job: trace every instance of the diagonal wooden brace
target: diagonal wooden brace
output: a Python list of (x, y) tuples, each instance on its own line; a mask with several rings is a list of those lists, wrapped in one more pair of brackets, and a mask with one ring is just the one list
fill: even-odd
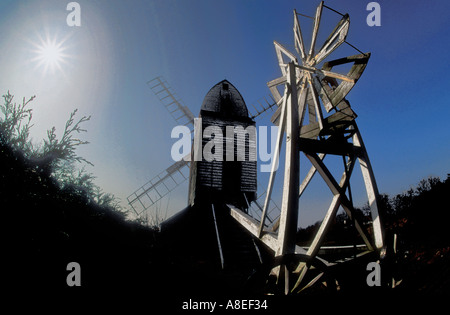
[[(339, 195), (339, 200), (340, 204), (349, 216), (349, 217), (354, 218), (353, 207), (345, 194), (345, 189), (338, 184), (330, 172), (316, 153), (305, 153), (306, 157), (310, 160), (313, 165), (321, 175), (324, 180), (332, 192), (334, 196)], [(373, 250), (373, 246), (367, 237), (359, 222), (355, 219), (355, 227), (361, 236), (366, 245), (368, 246), (369, 250)]]

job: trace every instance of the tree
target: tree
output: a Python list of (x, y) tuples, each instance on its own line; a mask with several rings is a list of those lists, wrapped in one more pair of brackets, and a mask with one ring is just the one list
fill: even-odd
[[(93, 182), (95, 178), (93, 174), (86, 171), (85, 166), (93, 164), (76, 153), (76, 148), (89, 143), (76, 137), (76, 135), (88, 131), (80, 126), (90, 120), (91, 116), (84, 116), (77, 120), (75, 118), (77, 109), (70, 113), (61, 138), (58, 138), (55, 126), (47, 131), (47, 138), (43, 140), (43, 144), (34, 145), (29, 138), (32, 118), (32, 110), (28, 105), (34, 100), (35, 95), (28, 99), (23, 98), (22, 104), (17, 105), (14, 101), (14, 96), (8, 91), (3, 97), (4, 103), (0, 108), (3, 115), (0, 119), (0, 140), (22, 155), (35, 165), (37, 171), (44, 176), (52, 178), (57, 182), (61, 189), (70, 189), (75, 193), (84, 196), (90, 202), (95, 202), (102, 206), (110, 207), (120, 213), (125, 214), (116, 197), (111, 194), (105, 193)], [(80, 163), (81, 168), (77, 167)]]
[[(0, 121), (0, 128), (1, 134), (0, 139), (3, 143), (7, 143), (14, 149), (19, 149), (26, 153), (30, 153), (34, 151), (31, 142), (28, 140), (30, 128), (32, 127), (31, 123), (32, 115), (32, 109), (26, 108), (30, 102), (34, 100), (36, 96), (33, 96), (26, 101), (24, 97), (21, 106), (13, 102), (14, 97), (8, 90), (7, 94), (3, 95), (4, 100), (4, 104), (0, 106), (1, 111), (4, 117)], [(23, 120), (27, 121), (23, 124)]]

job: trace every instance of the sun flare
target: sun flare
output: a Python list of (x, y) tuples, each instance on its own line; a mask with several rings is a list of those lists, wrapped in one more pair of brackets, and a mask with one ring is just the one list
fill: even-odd
[(55, 38), (52, 40), (48, 38), (45, 40), (41, 40), (41, 44), (35, 45), (36, 49), (33, 51), (36, 55), (33, 61), (37, 62), (37, 68), (43, 67), (44, 75), (50, 70), (53, 74), (57, 70), (63, 71), (61, 67), (66, 60), (67, 55), (64, 52), (63, 41), (58, 42)]

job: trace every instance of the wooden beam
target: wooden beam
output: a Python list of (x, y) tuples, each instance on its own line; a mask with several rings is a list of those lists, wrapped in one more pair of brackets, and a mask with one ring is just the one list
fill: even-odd
[(308, 80), (310, 87), (312, 97), (316, 115), (317, 121), (319, 128), (320, 131), (324, 128), (323, 123), (323, 116), (320, 103), (318, 97), (317, 93), (315, 89), (312, 77), (310, 73), (306, 73), (306, 76)]
[(349, 216), (354, 219), (355, 227), (361, 236), (363, 240), (370, 250), (374, 250), (364, 231), (359, 223), (356, 218), (354, 218), (353, 208), (347, 197), (338, 184), (332, 175), (327, 168), (315, 153), (305, 153), (306, 156), (317, 169), (321, 175), (324, 180), (327, 184), (334, 195), (339, 194), (341, 195), (340, 201), (343, 208)]
[(313, 29), (312, 36), (311, 44), (308, 56), (308, 63), (314, 54), (315, 45), (317, 37), (318, 31), (320, 24), (323, 6), (323, 1), (321, 1), (318, 7), (317, 7), (315, 16)]
[(344, 210), (351, 220), (352, 218), (354, 223), (357, 231), (368, 248), (369, 251), (373, 251), (374, 247), (370, 241), (361, 225), (358, 220), (355, 216), (353, 207), (352, 207), (347, 198), (344, 199), (346, 200), (341, 200), (341, 205)]
[[(313, 164), (305, 177), (302, 182), (299, 188), (299, 199), (307, 187), (315, 174), (317, 170), (314, 166)], [(324, 159), (326, 155), (322, 153), (320, 154), (319, 155), (319, 159), (323, 160)]]
[(323, 85), (319, 78), (317, 76), (313, 76), (313, 84), (314, 84), (317, 91), (318, 91), (321, 98), (324, 106), (327, 112), (329, 112), (333, 109), (333, 105), (328, 95), (328, 91), (329, 92), (326, 88), (325, 89), (326, 85)]
[(311, 89), (309, 89), (308, 98), (307, 97), (308, 111), (308, 119), (309, 123), (315, 123), (316, 121), (316, 116), (315, 109), (313, 104), (312, 95)]
[(315, 257), (318, 251), (326, 233), (329, 228), (330, 224), (335, 216), (338, 209), (341, 203), (342, 194), (344, 194), (348, 186), (349, 182), (355, 163), (355, 159), (350, 158), (349, 162), (347, 164), (347, 172), (344, 172), (342, 176), (340, 181), (339, 186), (342, 192), (338, 194), (334, 195), (333, 199), (327, 212), (325, 217), (322, 222), (320, 227), (313, 240), (307, 252), (307, 255)]
[(372, 218), (374, 234), (375, 244), (376, 248), (381, 251), (384, 247), (384, 238), (378, 206), (379, 198), (379, 194), (373, 171), (366, 149), (361, 136), (358, 129), (355, 124), (356, 131), (353, 137), (353, 141), (355, 146), (359, 146), (361, 149), (361, 153), (358, 157), (359, 162), (365, 185), (370, 208)]
[(338, 22), (338, 24), (327, 39), (322, 47), (310, 63), (312, 65), (318, 64), (345, 41), (349, 28), (349, 23), (350, 21), (348, 13)]
[(303, 76), (301, 77), (302, 81), (303, 82), (299, 82), (298, 86), (301, 88), (299, 89), (303, 88), (304, 90), (302, 94), (298, 94), (297, 103), (298, 105), (299, 103), (298, 110), (298, 115), (299, 119), (298, 124), (299, 130), (300, 130), (304, 123), (305, 119), (307, 104), (307, 98), (309, 94), (309, 87), (307, 86), (307, 82), (305, 77)]
[(224, 269), (224, 260), (221, 243), (218, 228), (215, 213), (214, 205), (212, 204), (211, 203), (212, 208), (212, 212), (213, 218), (216, 234), (217, 241), (219, 252), (221, 264), (222, 269)]
[(288, 88), (290, 92), (287, 99), (286, 124), (286, 147), (285, 166), (283, 192), (280, 220), (280, 226), (278, 234), (278, 247), (276, 252), (276, 256), (282, 255), (295, 252), (295, 236), (297, 231), (298, 209), (299, 173), (299, 152), (298, 148), (299, 130), (299, 112), (303, 112), (306, 102), (305, 83), (301, 84), (300, 93), (300, 104), (297, 103), (297, 93), (295, 69), (294, 62), (289, 63), (287, 76), (288, 80)]
[(273, 124), (278, 126), (280, 122), (281, 110), (281, 105), (280, 108), (279, 106), (273, 115), (272, 114), (271, 121)]
[(280, 152), (283, 140), (284, 132), (285, 132), (286, 120), (287, 95), (285, 93), (284, 101), (281, 107), (281, 120), (278, 132), (275, 148), (274, 158), (272, 162), (271, 172), (270, 175), (267, 190), (265, 201), (262, 213), (260, 226), (259, 231), (257, 236), (259, 239), (262, 235), (263, 230), (266, 216), (270, 201), (274, 182), (275, 177), (278, 166)]
[[(299, 187), (299, 199), (307, 187), (312, 179), (316, 172), (316, 168), (313, 166), (311, 166), (311, 167), (307, 174), (303, 180)], [(272, 229), (272, 231), (276, 231), (279, 227), (280, 219), (278, 218), (274, 223)], [(319, 157), (322, 161), (325, 157), (325, 154), (319, 154)]]
[[(284, 53), (290, 60), (291, 61), (297, 61), (297, 59), (295, 55), (293, 54), (285, 47), (280, 43), (276, 41), (274, 41), (275, 48), (277, 53), (278, 60), (280, 65), (282, 65), (286, 64), (286, 63), (282, 57), (281, 53)], [(283, 65), (282, 70), (286, 68)], [(286, 75), (286, 73), (283, 73), (283, 75)]]
[[(228, 204), (226, 205), (230, 210), (230, 215), (240, 224), (248, 231), (252, 234), (257, 237), (259, 222), (252, 217), (232, 205)], [(270, 249), (274, 252), (276, 252), (278, 247), (278, 240), (276, 234), (269, 231), (265, 229), (263, 235), (258, 239), (261, 241)], [(308, 252), (303, 248), (296, 245), (295, 248), (295, 253), (300, 254), (305, 254)], [(334, 265), (333, 264), (319, 257), (316, 257), (321, 261), (328, 266)]]
[(342, 141), (338, 141), (332, 137), (325, 140), (315, 140), (307, 138), (300, 137), (299, 142), (299, 149), (304, 152), (318, 153), (347, 156), (357, 153), (359, 153), (359, 148), (350, 143)]
[(355, 79), (347, 75), (345, 75), (325, 70), (317, 69), (313, 67), (298, 65), (296, 65), (297, 68), (306, 72), (320, 74), (324, 77), (329, 77), (333, 78), (338, 79), (352, 83), (355, 83)]
[[(318, 231), (315, 236), (315, 237), (306, 254), (311, 257), (315, 257), (320, 248), (320, 244), (321, 244), (332, 221), (332, 218), (334, 218), (340, 204), (340, 195), (335, 195), (333, 198), (329, 208), (326, 215), (321, 224)], [(294, 291), (300, 284), (306, 273), (308, 268), (304, 262), (300, 262), (293, 273), (297, 273), (301, 272), (293, 288)]]
[(294, 33), (294, 38), (295, 48), (300, 56), (302, 60), (303, 63), (307, 62), (306, 61), (306, 56), (303, 39), (301, 31), (300, 24), (298, 20), (298, 18), (296, 10), (294, 8), (294, 25), (293, 29)]
[(273, 80), (272, 80), (267, 83), (267, 85), (269, 88), (283, 84), (285, 84), (287, 81), (287, 79), (285, 75)]
[(278, 41), (274, 41), (275, 49), (278, 61), (278, 63), (280, 67), (281, 71), (284, 77), (286, 74), (286, 70), (284, 66), (281, 66), (285, 63), (284, 58), (283, 58), (281, 49), (278, 47), (282, 45), (277, 42)]
[(333, 78), (342, 80), (353, 84), (356, 82), (355, 79), (351, 78), (350, 76), (337, 73), (329, 71), (317, 69), (315, 73), (319, 73), (326, 77), (331, 77)]
[(325, 70), (331, 70), (331, 68), (337, 65), (340, 65), (348, 63), (353, 62), (357, 64), (366, 65), (371, 55), (372, 54), (368, 52), (368, 53), (354, 55), (329, 61), (325, 62), (322, 69)]
[[(322, 134), (321, 131), (318, 122), (311, 122), (301, 128), (300, 134), (302, 138), (317, 139), (318, 135), (325, 134), (331, 134), (330, 128), (340, 124), (344, 125), (349, 124), (354, 120), (357, 116), (349, 106), (343, 109), (336, 112), (329, 116), (324, 119), (324, 129), (322, 129)], [(343, 101), (337, 106), (345, 105), (347, 103)]]
[(276, 86), (274, 86), (270, 88), (270, 90), (277, 104), (279, 104), (282, 98), (282, 97), (279, 92)]
[[(331, 203), (325, 217), (322, 221), (320, 226), (306, 254), (311, 257), (316, 257), (322, 243), (328, 230), (331, 225), (332, 219), (335, 217), (341, 203), (342, 192), (334, 195)], [(350, 158), (346, 166), (346, 170), (343, 174), (340, 181), (339, 185), (344, 194), (349, 182), (355, 163), (355, 159)], [(295, 271), (297, 273), (301, 272), (293, 289), (294, 290), (299, 286), (303, 278), (307, 271), (307, 266), (303, 263), (299, 263)]]
[(238, 209), (231, 205), (226, 204), (230, 209), (230, 215), (247, 230), (256, 237), (260, 239), (265, 245), (275, 252), (278, 247), (278, 242), (276, 234), (273, 233), (265, 229), (261, 237), (258, 237), (259, 229), (259, 222), (247, 214)]

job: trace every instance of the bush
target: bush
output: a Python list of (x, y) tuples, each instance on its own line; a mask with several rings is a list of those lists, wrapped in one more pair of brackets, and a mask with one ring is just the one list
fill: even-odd
[(36, 171), (43, 175), (54, 179), (62, 190), (69, 189), (74, 193), (85, 196), (89, 202), (94, 202), (102, 206), (110, 207), (116, 211), (126, 214), (119, 204), (118, 199), (113, 195), (102, 191), (93, 181), (95, 175), (86, 171), (85, 166), (93, 164), (76, 153), (76, 148), (89, 143), (80, 139), (75, 135), (88, 131), (82, 128), (82, 124), (90, 120), (91, 116), (84, 116), (77, 120), (75, 118), (77, 109), (71, 112), (64, 129), (63, 135), (58, 139), (55, 126), (47, 131), (47, 137), (42, 144), (34, 145), (29, 138), (30, 134), (32, 115), (32, 110), (28, 105), (36, 98), (33, 96), (27, 100), (23, 98), (22, 103), (17, 105), (14, 101), (14, 96), (8, 91), (3, 97), (4, 103), (0, 108), (3, 115), (0, 119), (0, 141), (30, 161), (35, 167)]

